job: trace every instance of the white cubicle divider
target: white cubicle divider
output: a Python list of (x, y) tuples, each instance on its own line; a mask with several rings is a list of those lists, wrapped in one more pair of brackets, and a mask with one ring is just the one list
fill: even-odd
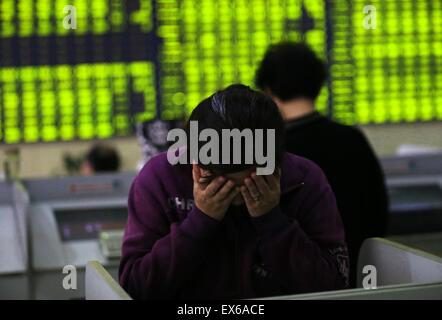
[[(19, 195), (19, 192), (24, 192), (17, 184), (8, 182), (0, 184), (0, 274), (24, 272), (27, 270), (28, 257), (27, 252), (26, 219), (27, 209), (28, 203), (26, 195)], [(18, 203), (19, 199), (22, 203)]]
[(130, 296), (127, 294), (98, 261), (89, 261), (86, 266), (85, 287), (85, 292), (86, 300), (132, 300)]
[[(395, 242), (380, 238), (371, 238), (364, 241), (359, 254), (358, 265), (358, 283), (360, 288), (343, 290), (290, 295), (263, 298), (265, 300), (407, 300), (414, 299), (437, 300), (442, 300), (442, 258), (433, 255), (423, 251), (414, 249)], [(362, 272), (365, 266), (374, 266), (376, 271), (376, 288), (362, 288), (363, 278), (368, 275)], [(370, 267), (370, 273), (374, 269)], [(370, 285), (375, 284), (370, 281)]]
[(22, 185), (17, 182), (6, 181), (0, 183), (0, 300), (5, 299), (29, 299), (30, 293), (28, 270), (28, 257), (27, 218), (29, 203), (29, 198)]
[(358, 289), (342, 290), (325, 292), (291, 295), (267, 298), (263, 300), (442, 300), (442, 282), (438, 283), (422, 284), (410, 284), (387, 286), (375, 289)]
[(433, 254), (437, 256), (442, 257), (442, 232), (434, 232), (430, 233), (409, 234), (399, 235), (393, 235), (388, 237), (387, 239), (400, 243), (407, 246)]
[(403, 284), (413, 284), (436, 283), (442, 282), (442, 258), (420, 250), (414, 249), (396, 242), (380, 238), (371, 238), (365, 240), (359, 252), (357, 275), (358, 273), (358, 287), (363, 287), (363, 280), (368, 274), (368, 272), (364, 273), (364, 267), (369, 266), (374, 266), (376, 271), (376, 284), (378, 287), (383, 286)]

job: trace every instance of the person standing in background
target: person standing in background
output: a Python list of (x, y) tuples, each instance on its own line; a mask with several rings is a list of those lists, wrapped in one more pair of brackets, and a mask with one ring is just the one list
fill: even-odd
[(279, 109), (286, 123), (286, 147), (288, 152), (310, 159), (324, 171), (335, 194), (345, 229), (350, 258), (350, 287), (356, 286), (357, 264), (358, 252), (363, 241), (367, 238), (385, 236), (388, 219), (388, 198), (383, 173), (375, 154), (362, 132), (355, 127), (340, 124), (321, 115), (315, 109), (315, 102), (327, 77), (326, 66), (306, 44), (286, 42), (270, 46), (267, 51), (257, 70), (255, 81), (257, 86), (272, 97)]
[(90, 149), (86, 155), (81, 165), (80, 171), (81, 175), (88, 176), (101, 173), (117, 172), (120, 168), (120, 164), (121, 162), (119, 153), (113, 148), (109, 146), (102, 144), (97, 144)]

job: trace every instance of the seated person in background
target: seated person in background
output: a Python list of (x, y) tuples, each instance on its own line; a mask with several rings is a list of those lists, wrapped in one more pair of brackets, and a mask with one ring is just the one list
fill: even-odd
[[(256, 175), (258, 161), (244, 162), (245, 142), (241, 142), (241, 161), (237, 164), (216, 163), (202, 164), (170, 164), (166, 153), (161, 153), (150, 160), (135, 179), (131, 188), (128, 201), (129, 212), (122, 249), (119, 277), (122, 286), (134, 299), (165, 298), (207, 299), (224, 298), (248, 298), (342, 289), (347, 285), (348, 259), (343, 228), (333, 193), (322, 171), (309, 160), (284, 152), (284, 124), (277, 107), (270, 97), (242, 85), (233, 85), (203, 100), (193, 111), (189, 120), (198, 122), (199, 133), (205, 128), (213, 128), (221, 137), (223, 129), (275, 129), (274, 150), (275, 170), (267, 175)], [(265, 149), (270, 147), (264, 143), (260, 146)]]
[(81, 174), (86, 176), (93, 175), (98, 173), (117, 172), (120, 167), (120, 157), (117, 151), (113, 148), (102, 144), (99, 144), (94, 146), (88, 151), (82, 164), (80, 170)]
[(277, 104), (286, 123), (286, 151), (313, 160), (325, 173), (335, 194), (338, 206), (345, 228), (346, 237), (350, 258), (350, 287), (354, 286), (356, 282), (357, 261), (359, 249), (364, 239), (385, 235), (388, 216), (388, 199), (382, 171), (375, 154), (361, 131), (354, 127), (342, 125), (319, 114), (315, 109), (315, 101), (326, 79), (326, 67), (310, 48), (303, 44), (283, 43), (269, 47), (256, 73), (256, 83), (259, 88), (269, 94)]

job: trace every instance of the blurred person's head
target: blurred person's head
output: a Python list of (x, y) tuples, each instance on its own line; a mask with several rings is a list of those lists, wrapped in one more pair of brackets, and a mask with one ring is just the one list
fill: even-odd
[[(189, 137), (189, 125), (190, 121), (198, 121), (198, 132), (207, 128), (214, 129), (221, 138), (223, 129), (233, 130), (234, 129), (241, 131), (245, 129), (250, 129), (254, 132), (255, 129), (275, 129), (275, 154), (273, 156), (275, 160), (275, 166), (279, 167), (284, 151), (284, 124), (277, 107), (273, 100), (267, 95), (254, 90), (244, 85), (236, 84), (230, 86), (223, 90), (217, 92), (208, 98), (204, 99), (193, 111), (190, 116), (187, 126), (188, 135)], [(246, 148), (244, 139), (242, 139), (241, 148), (241, 164), (233, 164), (233, 152), (230, 152), (230, 160), (229, 164), (218, 163), (200, 164), (199, 165), (203, 172), (203, 176), (213, 178), (221, 175), (235, 182), (238, 186), (242, 185), (245, 178), (251, 175), (260, 165), (254, 162), (250, 164), (245, 161), (245, 152)], [(243, 199), (240, 193), (233, 201), (233, 205), (239, 205), (243, 203)], [(267, 154), (266, 139), (262, 147)], [(223, 150), (218, 153), (222, 154)]]
[(116, 172), (120, 169), (120, 157), (117, 151), (113, 148), (109, 146), (101, 144), (97, 144), (90, 149), (86, 155), (82, 164), (81, 169), (81, 175), (92, 175), (97, 173)]
[(320, 92), (325, 82), (327, 74), (325, 64), (306, 44), (300, 43), (284, 42), (275, 45), (271, 45), (266, 52), (257, 70), (255, 77), (255, 82), (258, 88), (270, 95), (279, 107), (284, 118), (290, 117), (290, 115), (305, 114), (309, 109), (314, 110), (314, 103)]

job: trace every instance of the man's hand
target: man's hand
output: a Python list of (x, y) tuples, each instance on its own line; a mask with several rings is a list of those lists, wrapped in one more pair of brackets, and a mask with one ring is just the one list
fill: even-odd
[(253, 217), (258, 217), (264, 215), (279, 204), (281, 191), (280, 188), (280, 177), (281, 173), (278, 169), (274, 174), (265, 176), (263, 175), (258, 176), (256, 173), (252, 173), (251, 178), (247, 177), (244, 181), (245, 185), (241, 187), (241, 192), (247, 207), (249, 214)]
[(239, 191), (235, 186), (234, 182), (223, 177), (222, 176), (215, 178), (208, 183), (204, 182), (202, 183), (200, 168), (194, 163), (192, 168), (193, 182), (194, 180), (193, 187), (194, 200), (196, 207), (209, 216), (219, 221), (223, 219), (226, 212), (232, 201), (239, 192)]

